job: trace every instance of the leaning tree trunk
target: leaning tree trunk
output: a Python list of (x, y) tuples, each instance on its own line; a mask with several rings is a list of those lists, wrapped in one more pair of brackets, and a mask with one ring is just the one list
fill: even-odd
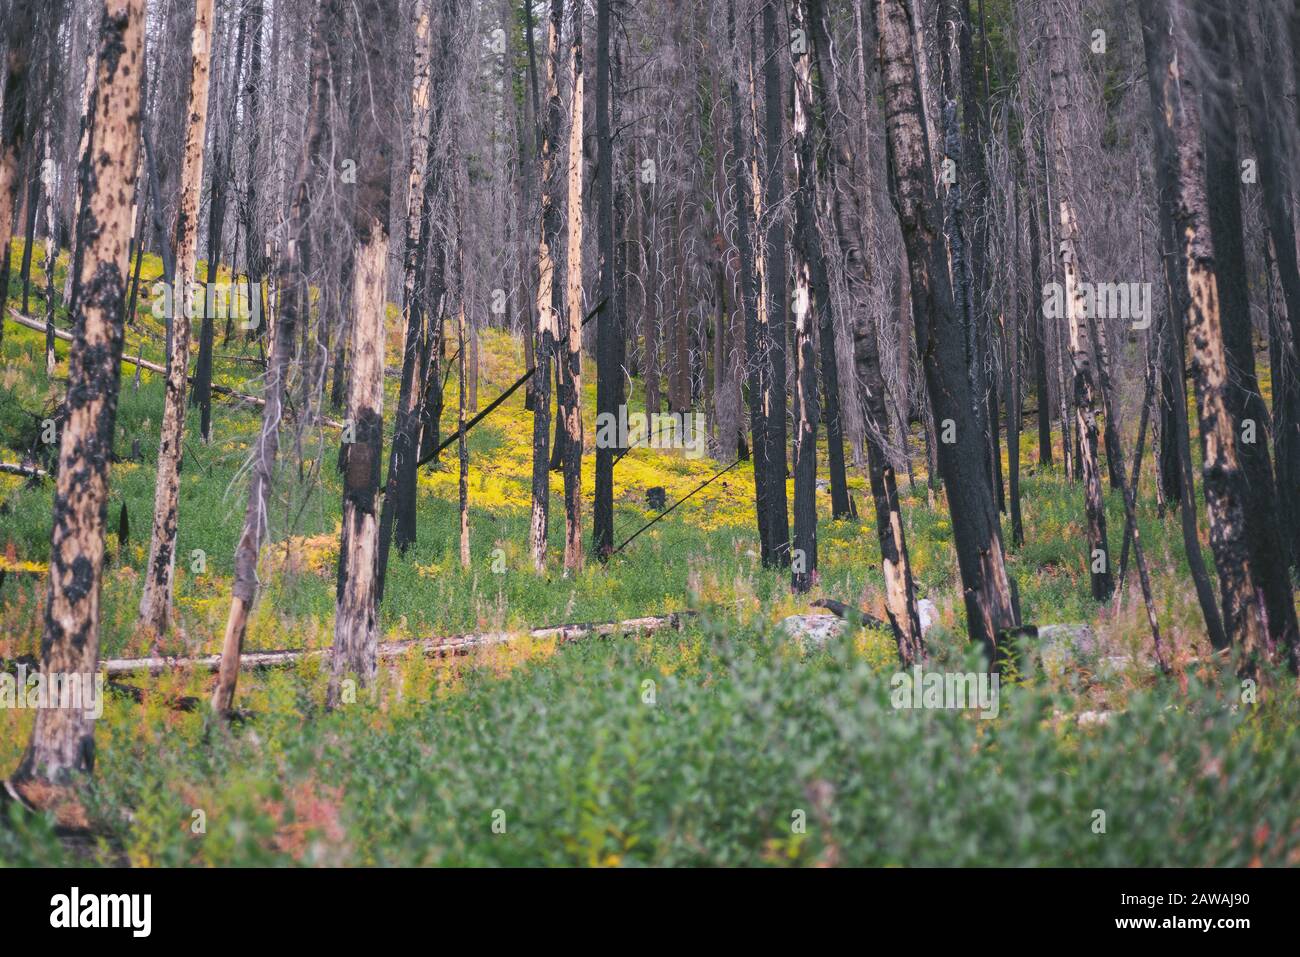
[(189, 308), (196, 264), (198, 223), (208, 105), (211, 42), (214, 0), (197, 0), (192, 40), (189, 106), (181, 174), (181, 193), (174, 240), (176, 266), (172, 281), (172, 349), (169, 357), (159, 449), (152, 532), (144, 588), (139, 609), (140, 623), (153, 632), (155, 642), (160, 640), (168, 628), (172, 614), (179, 501), (191, 325)]
[(547, 36), (546, 68), (547, 104), (541, 142), (540, 185), (541, 195), (541, 230), (539, 248), (539, 279), (536, 304), (535, 387), (536, 391), (534, 417), (531, 520), (529, 544), (535, 570), (540, 574), (545, 568), (549, 512), (549, 442), (551, 391), (551, 359), (555, 352), (560, 292), (555, 282), (555, 253), (559, 232), (559, 208), (555, 200), (554, 155), (562, 118), (562, 107), (558, 87), (558, 44), (563, 20), (564, 0), (552, 0)]
[(360, 21), (363, 30), (361, 63), (367, 64), (369, 74), (358, 77), (366, 83), (358, 140), (362, 152), (357, 168), (357, 201), (353, 217), (356, 245), (352, 308), (352, 361), (346, 419), (355, 439), (346, 448), (334, 642), (326, 707), (333, 707), (348, 699), (342, 683), (352, 675), (364, 686), (373, 680), (376, 668), (377, 624), (376, 596), (378, 527), (376, 511), (383, 437), (386, 275), (389, 235), (390, 177), (384, 144), (387, 132), (378, 116), (392, 102), (393, 86), (382, 31), (396, 20), (396, 0), (360, 0)]
[(1244, 500), (1246, 493), (1237, 444), (1238, 428), (1226, 395), (1229, 371), (1224, 344), (1213, 248), (1209, 228), (1205, 162), (1195, 69), (1185, 69), (1190, 40), (1183, 11), (1164, 0), (1142, 0), (1140, 5), (1151, 73), (1153, 123), (1163, 127), (1176, 155), (1174, 182), (1164, 201), (1172, 205), (1172, 216), (1183, 239), (1184, 272), (1180, 277), (1179, 299), (1186, 304), (1186, 333), (1191, 346), (1192, 374), (1195, 388), (1203, 452), (1203, 479), (1211, 543), (1221, 586), (1225, 635), (1250, 657), (1265, 648), (1268, 636), (1263, 626), (1260, 601), (1246, 533)]
[[(83, 288), (73, 317), (74, 337), (69, 362), (66, 419), (61, 438), (53, 511), (50, 567), (42, 646), (42, 677), (79, 675), (81, 681), (91, 681), (98, 672), (100, 593), (110, 464), (115, 424), (123, 334), (122, 311), (132, 210), (129, 199), (137, 168), (140, 116), (140, 69), (143, 56), (144, 0), (105, 0), (93, 92), (88, 113), (89, 147), (80, 160), (79, 176), (86, 201), (78, 237), (84, 247), (76, 283)], [(31, 780), (63, 783), (80, 773), (94, 770), (94, 720), (79, 706), (37, 709), (28, 746), (12, 780), (19, 786)]]
[(280, 286), (285, 292), (285, 303), (278, 321), (268, 371), (260, 432), (253, 450), (248, 496), (242, 532), (235, 551), (231, 605), (226, 626), (218, 678), (212, 697), (213, 712), (223, 716), (230, 712), (236, 688), (240, 660), (250, 612), (258, 593), (257, 565), (268, 522), (268, 497), (272, 486), (287, 377), (300, 310), (308, 306), (308, 287), (299, 265), (309, 238), (307, 226), (311, 211), (310, 176), (322, 146), (327, 91), (325, 31), (341, 27), (342, 0), (331, 0), (317, 17), (312, 33), (311, 96), (303, 149), (298, 158), (288, 224), (290, 237), (280, 261)]
[(1049, 92), (1052, 136), (1051, 151), (1057, 187), (1057, 206), (1060, 226), (1059, 247), (1064, 279), (1064, 306), (1067, 320), (1080, 457), (1085, 488), (1085, 510), (1087, 522), (1088, 563), (1093, 598), (1100, 601), (1110, 597), (1114, 587), (1109, 553), (1103, 492), (1098, 460), (1098, 430), (1096, 412), (1096, 388), (1093, 365), (1094, 349), (1080, 289), (1079, 230), (1073, 195), (1073, 181), (1070, 160), (1074, 142), (1070, 120), (1076, 72), (1073, 57), (1068, 55), (1067, 41), (1063, 35), (1063, 11), (1059, 9), (1050, 17), (1049, 56)]
[(574, 3), (571, 60), (573, 87), (569, 142), (567, 208), (567, 308), (568, 324), (559, 398), (559, 413), (563, 430), (562, 443), (563, 447), (562, 462), (565, 503), (565, 537), (564, 566), (566, 574), (576, 574), (583, 565), (583, 547), (581, 529), (582, 494), (581, 465), (583, 446), (583, 431), (581, 415), (581, 356), (583, 311), (582, 276), (583, 211), (582, 207), (584, 91), (582, 37), (582, 2)]
[(916, 336), (938, 435), (939, 464), (948, 498), (966, 606), (970, 638), (981, 645), (994, 668), (999, 664), (999, 641), (1004, 632), (1018, 625), (1018, 615), (1005, 562), (995, 505), (988, 480), (983, 438), (975, 419), (967, 376), (961, 322), (954, 306), (932, 164), (927, 153), (916, 66), (906, 0), (877, 0), (880, 66), (883, 79), (889, 169), (893, 185), (892, 195), (907, 252)]

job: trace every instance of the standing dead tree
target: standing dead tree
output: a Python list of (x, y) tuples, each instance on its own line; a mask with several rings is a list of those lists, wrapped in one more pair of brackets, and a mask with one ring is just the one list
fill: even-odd
[(268, 523), (268, 499), (273, 480), (286, 385), (300, 310), (308, 309), (309, 299), (300, 259), (308, 240), (306, 225), (311, 213), (310, 179), (322, 145), (327, 92), (325, 31), (340, 26), (342, 0), (330, 0), (317, 15), (312, 33), (311, 90), (307, 128), (294, 179), (286, 248), (279, 260), (280, 278), (278, 284), (286, 297), (277, 326), (266, 381), (261, 426), (253, 452), (243, 529), (235, 551), (231, 605), (226, 626), (218, 678), (211, 704), (217, 715), (226, 715), (232, 707), (249, 616), (259, 588), (257, 566)]
[(1006, 566), (996, 508), (988, 481), (984, 445), (974, 414), (966, 371), (961, 321), (954, 306), (933, 171), (918, 90), (918, 75), (906, 0), (875, 0), (892, 195), (907, 251), (917, 346), (939, 437), (939, 464), (948, 498), (966, 607), (968, 634), (982, 646), (992, 666), (998, 666), (1001, 635), (1018, 625), (1019, 615)]
[[(83, 250), (76, 282), (81, 288), (73, 318), (74, 342), (69, 361), (69, 385), (53, 509), (51, 557), (41, 659), (41, 676), (78, 676), (91, 682), (98, 670), (100, 592), (108, 498), (108, 480), (116, 416), (123, 334), (122, 308), (132, 214), (129, 195), (136, 176), (140, 125), (140, 69), (143, 56), (144, 0), (105, 0), (88, 119), (89, 135), (79, 169), (85, 203), (77, 235)], [(12, 779), (18, 790), (33, 780), (65, 785), (78, 773), (90, 773), (94, 763), (94, 723), (78, 701), (67, 706), (37, 710), (28, 747)]]
[(191, 308), (197, 252), (199, 201), (203, 172), (213, 18), (213, 0), (196, 0), (191, 53), (190, 89), (181, 177), (181, 194), (175, 232), (175, 272), (171, 277), (171, 341), (160, 439), (153, 522), (144, 588), (139, 608), (140, 624), (154, 632), (156, 642), (166, 634), (172, 615), (180, 489), (180, 466), (183, 447), (191, 325)]
[(351, 25), (359, 39), (357, 75), (364, 80), (358, 141), (360, 147), (353, 218), (355, 237), (355, 267), (352, 292), (351, 372), (348, 391), (346, 423), (352, 431), (345, 439), (342, 526), (338, 568), (335, 631), (326, 706), (335, 707), (348, 697), (344, 684), (352, 675), (365, 686), (374, 679), (377, 646), (378, 498), (383, 436), (386, 276), (389, 240), (390, 178), (387, 115), (393, 92), (393, 72), (382, 32), (397, 19), (396, 0), (361, 0), (353, 8), (355, 19)]
[(1202, 470), (1211, 542), (1222, 591), (1224, 628), (1227, 638), (1250, 656), (1264, 649), (1268, 638), (1262, 620), (1259, 595), (1246, 536), (1244, 505), (1245, 487), (1237, 445), (1238, 426), (1227, 400), (1228, 367), (1224, 344), (1213, 248), (1209, 232), (1205, 159), (1195, 70), (1187, 67), (1191, 38), (1181, 0), (1142, 0), (1141, 5), (1150, 68), (1153, 124), (1164, 129), (1176, 162), (1170, 191), (1162, 196), (1182, 237), (1183, 272), (1179, 276), (1179, 301), (1186, 304), (1186, 334), (1189, 342), (1203, 453)]

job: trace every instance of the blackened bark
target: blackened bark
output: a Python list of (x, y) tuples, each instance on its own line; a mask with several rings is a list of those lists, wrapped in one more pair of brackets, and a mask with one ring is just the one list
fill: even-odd
[[(820, 410), (818, 402), (813, 327), (815, 313), (824, 337), (833, 336), (829, 319), (829, 301), (819, 299), (814, 292), (814, 272), (819, 269), (824, 273), (816, 216), (815, 171), (810, 115), (812, 104), (811, 56), (806, 46), (800, 51), (793, 46), (793, 84), (792, 151), (796, 176), (794, 240), (794, 297), (793, 301), (795, 365), (794, 392), (794, 549), (792, 557), (792, 588), (796, 593), (808, 591), (817, 581), (816, 447)], [(791, 7), (791, 30), (808, 36), (803, 0), (793, 0)]]
[[(53, 511), (50, 568), (41, 649), (41, 675), (47, 679), (75, 675), (88, 682), (98, 673), (100, 594), (108, 500), (108, 481), (115, 424), (123, 337), (122, 308), (132, 212), (130, 198), (137, 167), (140, 118), (140, 67), (143, 56), (144, 0), (105, 0), (88, 119), (88, 147), (78, 171), (85, 203), (77, 232), (83, 252), (76, 284), (82, 287), (73, 318), (74, 338), (69, 360), (66, 418), (61, 437)], [(18, 788), (33, 780), (62, 784), (94, 769), (94, 721), (77, 701), (73, 706), (37, 709), (27, 750), (11, 779)]]
[(1183, 11), (1162, 0), (1142, 0), (1140, 6), (1152, 99), (1153, 126), (1162, 127), (1177, 160), (1171, 189), (1165, 200), (1172, 205), (1171, 216), (1183, 238), (1184, 273), (1180, 275), (1179, 301), (1186, 303), (1186, 332), (1192, 347), (1192, 370), (1201, 429), (1204, 486), (1210, 533), (1223, 599), (1224, 636), (1210, 632), (1211, 641), (1227, 639), (1238, 644), (1249, 658), (1263, 649), (1268, 639), (1263, 623), (1246, 527), (1244, 476), (1241, 469), (1237, 426), (1226, 392), (1229, 372), (1221, 321), (1214, 255), (1210, 237), (1205, 160), (1195, 70), (1184, 67), (1191, 45)]
[(389, 238), (390, 174), (389, 131), (381, 120), (383, 107), (393, 101), (394, 79), (382, 32), (397, 19), (397, 0), (361, 0), (354, 10), (354, 26), (363, 47), (357, 61), (367, 94), (363, 95), (358, 140), (361, 152), (357, 166), (357, 192), (353, 220), (356, 244), (353, 296), (352, 362), (346, 418), (355, 440), (347, 445), (343, 487), (343, 507), (334, 638), (326, 706), (334, 707), (348, 699), (342, 683), (351, 674), (364, 686), (375, 678), (378, 627), (376, 597), (378, 546), (377, 502), (383, 439), (385, 336), (385, 275)]
[(753, 179), (748, 139), (742, 125), (742, 62), (735, 29), (735, 0), (728, 0), (728, 37), (732, 55), (732, 80), (730, 100), (732, 135), (732, 177), (736, 208), (736, 241), (740, 273), (740, 286), (744, 323), (746, 390), (750, 415), (756, 520), (760, 545), (760, 558), (765, 566), (771, 562), (766, 499), (769, 485), (767, 471), (766, 411), (762, 401), (767, 366), (760, 354), (760, 281), (754, 247), (754, 208), (757, 198), (753, 191)]
[(938, 459), (948, 497), (967, 613), (967, 628), (971, 639), (982, 646), (993, 668), (999, 665), (999, 641), (1004, 632), (1017, 626), (1019, 617), (1006, 567), (995, 505), (988, 481), (982, 436), (975, 420), (967, 375), (961, 320), (954, 306), (932, 166), (927, 149), (919, 95), (917, 68), (905, 0), (877, 0), (877, 23), (887, 131), (887, 153), (893, 188), (891, 193), (907, 249), (917, 345), (925, 373), (928, 393), (939, 436)]
[[(1270, 84), (1264, 82), (1248, 13), (1260, 9), (1254, 2), (1233, 19), (1240, 67), (1243, 73), (1246, 111), (1258, 161), (1259, 181), (1264, 193), (1262, 202), (1265, 222), (1273, 247), (1272, 258), (1276, 267), (1288, 318), (1289, 337), (1275, 327), (1270, 329), (1271, 349), (1277, 354), (1274, 379), (1274, 432), (1278, 501), (1283, 547), (1288, 551), (1292, 565), (1300, 562), (1300, 419), (1300, 375), (1297, 371), (1297, 358), (1300, 354), (1300, 268), (1297, 264), (1295, 227), (1289, 199), (1291, 184), (1276, 128), (1276, 117), (1282, 114)], [(1300, 70), (1300, 49), (1293, 49), (1293, 55)], [(1300, 4), (1293, 22), (1300, 25)], [(1265, 259), (1271, 258), (1265, 242)]]
[(560, 210), (556, 201), (555, 152), (563, 117), (563, 111), (558, 86), (559, 58), (559, 39), (563, 22), (564, 0), (552, 0), (547, 32), (546, 68), (547, 104), (541, 139), (540, 187), (542, 212), (539, 251), (539, 278), (536, 307), (536, 407), (534, 411), (532, 498), (529, 544), (535, 570), (541, 574), (545, 566), (549, 511), (549, 455), (551, 400), (551, 361), (556, 349), (558, 314), (563, 293), (555, 280), (555, 257), (560, 228)]
[(769, 514), (770, 561), (783, 567), (791, 563), (786, 485), (786, 385), (787, 379), (786, 362), (788, 286), (785, 221), (778, 211), (785, 196), (784, 156), (784, 112), (781, 61), (775, 0), (763, 0), (762, 19), (764, 68), (765, 158), (765, 215), (767, 219), (765, 264), (767, 321), (762, 330), (767, 335), (760, 348), (770, 367), (763, 399), (768, 412), (765, 432), (768, 486), (765, 497)]
[[(621, 376), (617, 345), (619, 335), (615, 277), (615, 235), (613, 185), (613, 136), (611, 125), (610, 0), (597, 0), (596, 70), (596, 135), (598, 154), (597, 176), (599, 288), (605, 307), (597, 320), (596, 414), (598, 423), (606, 416), (617, 415), (618, 395)], [(598, 441), (595, 450), (594, 500), (592, 546), (600, 561), (605, 561), (613, 547), (613, 465), (616, 449)]]
[(1300, 656), (1300, 632), (1288, 568), (1290, 553), (1279, 533), (1279, 509), (1267, 436), (1268, 412), (1257, 381), (1243, 233), (1236, 114), (1232, 16), (1226, 8), (1206, 3), (1200, 15), (1199, 34), (1206, 57), (1206, 73), (1202, 91), (1208, 214), (1228, 370), (1227, 397), (1235, 423), (1246, 494), (1244, 502), (1246, 529), (1257, 586), (1261, 589), (1270, 644), (1266, 654), (1271, 658), (1278, 647)]

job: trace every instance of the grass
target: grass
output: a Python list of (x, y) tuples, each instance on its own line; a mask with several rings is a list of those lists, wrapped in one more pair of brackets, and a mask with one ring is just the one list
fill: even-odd
[[(606, 620), (692, 608), (702, 614), (679, 633), (565, 645), (524, 640), (457, 660), (400, 660), (358, 704), (324, 714), (324, 679), (316, 664), (241, 678), (238, 702), (254, 716), (231, 732), (165, 704), (176, 693), (206, 698), (210, 676), (168, 673), (142, 680), (144, 704), (111, 694), (97, 731), (98, 763), (84, 800), (101, 841), (76, 862), (154, 864), (1300, 864), (1300, 766), (1294, 693), (1269, 694), (1259, 707), (1242, 707), (1240, 682), (1208, 665), (1208, 645), (1188, 580), (1176, 515), (1161, 516), (1146, 493), (1138, 511), (1164, 633), (1183, 663), (1174, 679), (1084, 667), (1006, 682), (999, 718), (983, 722), (962, 711), (894, 711), (888, 681), (897, 667), (889, 636), (865, 629), (819, 652), (802, 654), (772, 626), (785, 615), (808, 610), (782, 573), (763, 569), (757, 557), (750, 467), (746, 462), (664, 519), (610, 563), (563, 578), (561, 480), (552, 475), (551, 565), (537, 576), (526, 553), (532, 419), (518, 394), (471, 434), (471, 569), (459, 566), (455, 457), (420, 475), (417, 544), (390, 563), (380, 627), (386, 639)], [(285, 431), (249, 648), (329, 647), (341, 488), (335, 468), (338, 433), (323, 427), (296, 443)], [(258, 427), (257, 413), (214, 398), (212, 442), (203, 444), (191, 413), (182, 474), (175, 629), (169, 651), (218, 651), (247, 487), (242, 467)], [(1139, 598), (1099, 606), (1089, 596), (1081, 487), (1037, 463), (1036, 432), (1021, 438), (1025, 545), (1007, 556), (1028, 622), (1091, 622), (1105, 654), (1151, 654)], [(161, 377), (124, 368), (109, 516), (111, 560), (104, 577), (101, 654), (132, 655), (148, 647), (135, 622), (148, 535), (163, 392)], [(971, 669), (949, 517), (942, 497), (929, 508), (922, 474), (903, 494), (904, 520), (920, 592), (936, 603), (940, 621), (930, 640), (935, 668)], [(53, 382), (45, 381), (43, 335), (6, 322), (0, 353), (0, 457), (15, 461), (62, 394), (66, 343)], [(816, 592), (882, 613), (883, 583), (865, 476), (850, 479), (862, 520), (830, 522), (828, 494), (818, 496), (821, 581)], [(716, 470), (713, 460), (639, 448), (617, 466), (615, 523), (620, 541), (648, 519), (645, 489), (664, 485), (670, 503)], [(51, 488), (0, 475), (0, 560), (40, 570), (49, 555)], [(0, 659), (39, 653), (44, 577), (27, 571), (0, 585)], [(0, 825), (0, 864), (45, 864), (70, 860), (46, 819), (15, 813)], [(500, 392), (522, 369), (522, 345), (491, 329), (483, 333), (480, 403)], [(258, 393), (257, 365), (219, 357), (257, 351), (238, 336), (217, 345), (216, 382)], [(0, 772), (14, 767), (30, 732), (31, 711), (0, 708)], [(162, 329), (144, 304), (128, 332), (127, 351), (161, 359)], [(1107, 496), (1111, 548), (1118, 548), (1124, 515), (1118, 492)], [(594, 437), (594, 376), (583, 382), (587, 443)], [(1119, 714), (1104, 725), (1078, 727), (1071, 716), (1098, 709)], [(389, 310), (389, 365), (398, 362), (397, 316)], [(123, 504), (132, 530), (124, 548), (114, 534)], [(40, 254), (31, 312), (44, 313)], [(454, 375), (442, 433), (454, 431)], [(589, 508), (592, 456), (583, 461)], [(9, 302), (21, 301), (15, 267)], [(161, 270), (146, 257), (146, 281)]]

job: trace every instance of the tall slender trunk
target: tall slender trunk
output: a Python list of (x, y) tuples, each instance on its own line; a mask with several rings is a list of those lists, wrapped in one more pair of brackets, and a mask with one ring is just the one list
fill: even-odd
[[(806, 593), (817, 581), (816, 446), (820, 409), (818, 403), (813, 321), (816, 313), (825, 338), (833, 335), (828, 317), (830, 302), (814, 295), (814, 273), (820, 268), (824, 273), (816, 216), (814, 153), (810, 123), (812, 100), (811, 56), (805, 45), (803, 52), (794, 51), (792, 64), (793, 84), (792, 149), (797, 185), (795, 201), (793, 314), (795, 327), (794, 431), (794, 550), (792, 562), (792, 590)], [(793, 0), (791, 7), (791, 30), (809, 35), (803, 0)]]
[(762, 347), (770, 365), (770, 374), (763, 400), (767, 408), (768, 470), (767, 506), (769, 510), (770, 558), (783, 568), (791, 564), (786, 484), (787, 382), (786, 352), (789, 296), (786, 255), (787, 244), (784, 217), (778, 212), (786, 196), (784, 169), (784, 112), (781, 61), (775, 0), (764, 0), (762, 12), (764, 71), (765, 155), (764, 210), (767, 218), (765, 272), (768, 293), (763, 297), (767, 308), (766, 340)]
[(382, 33), (397, 17), (396, 0), (358, 0), (356, 28), (362, 34), (359, 67), (367, 71), (358, 139), (361, 152), (357, 166), (357, 196), (353, 219), (356, 243), (352, 306), (352, 361), (346, 419), (355, 440), (346, 446), (334, 640), (326, 706), (335, 707), (346, 698), (342, 682), (352, 675), (366, 686), (375, 676), (378, 625), (377, 618), (378, 525), (376, 512), (383, 440), (386, 274), (389, 240), (390, 172), (385, 144), (388, 132), (380, 119), (382, 109), (392, 101), (394, 83)]
[(1185, 68), (1191, 43), (1184, 10), (1163, 0), (1142, 0), (1139, 6), (1147, 55), (1153, 122), (1171, 145), (1176, 159), (1173, 182), (1165, 198), (1183, 241), (1184, 272), (1179, 278), (1179, 301), (1184, 301), (1203, 452), (1202, 470), (1211, 541), (1222, 591), (1224, 634), (1250, 657), (1265, 648), (1267, 642), (1245, 523), (1245, 489), (1238, 448), (1238, 427), (1226, 394), (1229, 372), (1224, 342), (1214, 255), (1210, 234), (1205, 161), (1195, 69)]
[[(613, 163), (613, 135), (611, 124), (610, 0), (597, 0), (596, 79), (596, 135), (598, 155), (597, 181), (599, 290), (605, 306), (597, 320), (596, 414), (598, 423), (608, 416), (617, 416), (618, 392), (621, 381), (621, 368), (617, 360), (618, 308), (616, 304)], [(615, 448), (597, 441), (595, 452), (594, 496), (592, 547), (601, 561), (605, 561), (613, 548), (613, 473)]]
[(224, 635), (221, 661), (212, 699), (212, 710), (219, 715), (228, 715), (232, 707), (249, 616), (258, 593), (257, 567), (268, 524), (268, 499), (272, 487), (287, 378), (299, 313), (309, 306), (307, 283), (299, 265), (310, 238), (307, 226), (311, 212), (310, 179), (321, 150), (328, 101), (326, 33), (342, 28), (342, 0), (329, 0), (313, 21), (309, 109), (302, 150), (298, 157), (288, 222), (289, 236), (283, 256), (279, 258), (280, 285), (286, 293), (268, 367), (261, 425), (252, 456), (248, 495), (242, 531), (235, 551), (231, 604)]
[(993, 668), (999, 665), (999, 642), (1004, 632), (1017, 626), (1019, 619), (1006, 566), (995, 504), (989, 486), (982, 437), (975, 421), (966, 368), (961, 322), (953, 303), (931, 161), (927, 152), (914, 51), (905, 0), (876, 0), (880, 64), (883, 83), (889, 168), (893, 185), (892, 196), (907, 250), (917, 345), (925, 372), (928, 394), (939, 434), (938, 457), (949, 502), (971, 640), (981, 644)]
[[(13, 222), (19, 186), (19, 165), (27, 139), (26, 118), (29, 80), (28, 67), (30, 49), (27, 39), (32, 33), (35, 7), (33, 0), (14, 0), (9, 19), (10, 32), (8, 37), (7, 64), (3, 97), (3, 116), (0, 120), (0, 295), (7, 299)], [(3, 322), (0, 320), (0, 342), (3, 338)]]
[(583, 210), (582, 206), (584, 89), (582, 34), (582, 2), (573, 6), (571, 65), (573, 84), (568, 156), (566, 293), (568, 325), (559, 399), (559, 413), (563, 428), (563, 478), (565, 502), (565, 537), (564, 566), (566, 575), (578, 572), (583, 564), (583, 545), (581, 531), (582, 495), (581, 464), (583, 448), (583, 428), (581, 414), (581, 358), (583, 307), (582, 257), (583, 235)]
[(551, 402), (551, 360), (555, 352), (561, 291), (555, 281), (555, 254), (560, 228), (560, 211), (556, 201), (555, 162), (554, 155), (562, 120), (562, 106), (558, 86), (558, 48), (564, 12), (564, 0), (552, 0), (547, 32), (546, 67), (547, 103), (540, 148), (541, 229), (539, 247), (539, 279), (536, 306), (536, 406), (534, 413), (532, 496), (529, 543), (535, 570), (540, 574), (545, 568), (549, 510), (549, 453)]
[[(429, 230), (423, 227), (424, 192), (429, 156), (431, 109), (430, 69), (432, 46), (428, 0), (417, 0), (413, 12), (412, 32), (414, 45), (409, 163), (407, 182), (406, 227), (403, 261), (402, 305), (405, 333), (401, 376), (383, 505), (380, 513), (377, 600), (382, 600), (394, 524), (399, 515), (405, 517), (414, 538), (415, 485), (419, 427), (418, 404), (421, 390), (416, 379), (423, 333), (423, 313), (416, 297), (418, 268), (423, 264), (420, 242), (422, 236), (427, 240)], [(399, 535), (399, 549), (403, 550), (411, 542)]]
[(727, 15), (728, 40), (731, 51), (732, 79), (730, 95), (730, 110), (732, 141), (732, 179), (735, 198), (736, 242), (739, 263), (741, 303), (744, 319), (745, 369), (750, 420), (755, 499), (755, 514), (760, 546), (760, 558), (765, 565), (771, 562), (766, 501), (768, 487), (766, 449), (766, 409), (762, 401), (766, 365), (761, 356), (760, 322), (761, 306), (759, 299), (761, 275), (754, 247), (756, 192), (747, 136), (742, 123), (742, 63), (740, 48), (737, 41), (735, 0), (728, 0)]
[[(1290, 199), (1293, 180), (1274, 123), (1281, 109), (1272, 87), (1264, 80), (1254, 41), (1255, 32), (1250, 17), (1234, 17), (1239, 62), (1245, 85), (1245, 105), (1258, 161), (1264, 218), (1273, 251), (1263, 242), (1264, 256), (1276, 266), (1288, 320), (1285, 328), (1279, 323), (1270, 324), (1271, 351), (1275, 354), (1273, 411), (1277, 490), (1282, 542), (1292, 565), (1300, 564), (1300, 370), (1300, 267), (1297, 263), (1296, 234)], [(1300, 65), (1300, 48), (1293, 48), (1293, 59)], [(1259, 13), (1259, 4), (1249, 4), (1248, 11)], [(1300, 5), (1293, 21), (1300, 26)]]
[[(87, 123), (87, 150), (82, 154), (78, 173), (86, 203), (78, 234), (84, 245), (76, 284), (84, 288), (72, 317), (74, 334), (69, 363), (65, 424), (61, 436), (54, 502), (47, 598), (41, 647), (41, 676), (47, 680), (74, 675), (87, 682), (97, 677), (100, 627), (100, 594), (112, 440), (114, 435), (123, 337), (122, 307), (131, 221), (130, 195), (136, 172), (140, 131), (140, 70), (143, 57), (144, 0), (105, 0)], [(71, 707), (40, 708), (35, 714), (29, 744), (11, 780), (19, 789), (32, 780), (62, 784), (94, 769), (94, 721), (77, 702)], [(115, 159), (103, 164), (92, 161), (97, 155)]]
[(1114, 587), (1109, 550), (1103, 494), (1097, 453), (1098, 437), (1094, 359), (1096, 353), (1085, 313), (1086, 305), (1079, 287), (1082, 280), (1079, 252), (1081, 242), (1073, 193), (1073, 180), (1070, 157), (1075, 143), (1070, 118), (1076, 84), (1077, 65), (1064, 33), (1065, 8), (1061, 3), (1049, 18), (1048, 62), (1051, 123), (1051, 154), (1057, 189), (1056, 199), (1060, 230), (1059, 247), (1064, 279), (1064, 306), (1068, 329), (1076, 421), (1080, 439), (1079, 448), (1085, 491), (1088, 555), (1092, 596), (1099, 601), (1110, 597)]
[(174, 274), (170, 277), (173, 293), (171, 324), (172, 330), (159, 449), (152, 532), (143, 593), (139, 608), (140, 624), (154, 632), (156, 642), (168, 631), (172, 613), (180, 488), (180, 468), (183, 448), (191, 327), (191, 300), (195, 274), (199, 204), (203, 175), (205, 134), (207, 121), (214, 0), (197, 0), (192, 40), (189, 103), (181, 171), (181, 189), (174, 244), (176, 260)]
[(1279, 507), (1266, 431), (1269, 416), (1257, 379), (1240, 195), (1241, 171), (1238, 154), (1232, 18), (1228, 10), (1209, 3), (1198, 11), (1200, 43), (1206, 61), (1202, 91), (1207, 207), (1216, 274), (1225, 353), (1228, 363), (1227, 399), (1238, 428), (1240, 464), (1245, 480), (1245, 520), (1256, 584), (1261, 592), (1269, 643), (1266, 653), (1270, 659), (1278, 647), (1300, 656), (1300, 631), (1288, 567), (1289, 550), (1279, 533)]

